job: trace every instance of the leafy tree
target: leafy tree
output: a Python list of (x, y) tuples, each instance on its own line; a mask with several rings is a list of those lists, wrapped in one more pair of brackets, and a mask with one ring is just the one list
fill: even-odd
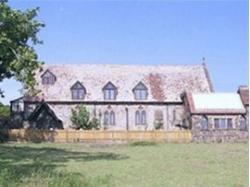
[(10, 110), (9, 106), (5, 105), (3, 105), (0, 101), (0, 119), (9, 119), (10, 117)]
[[(0, 82), (7, 78), (11, 78), (13, 77), (18, 81), (22, 82), (25, 90), (29, 91), (34, 94), (36, 82), (34, 76), (34, 71), (40, 69), (42, 62), (38, 60), (38, 56), (35, 51), (34, 46), (43, 42), (37, 38), (37, 34), (42, 27), (44, 27), (44, 24), (34, 19), (37, 15), (39, 9), (37, 8), (23, 11), (19, 10), (15, 10), (8, 5), (6, 0), (0, 0)], [(3, 96), (3, 90), (0, 89), (0, 95)]]
[(89, 130), (92, 129), (98, 129), (99, 127), (99, 121), (98, 119), (94, 117), (95, 118), (90, 119), (90, 114), (86, 108), (86, 107), (81, 105), (79, 108), (79, 110), (76, 110), (72, 109), (71, 122), (72, 120), (73, 126), (74, 128), (79, 129)]

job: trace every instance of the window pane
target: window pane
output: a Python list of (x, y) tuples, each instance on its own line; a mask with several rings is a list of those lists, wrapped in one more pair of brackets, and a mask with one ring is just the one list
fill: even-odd
[(113, 111), (110, 113), (110, 125), (115, 125), (115, 115)]
[(135, 98), (136, 100), (140, 100), (140, 91), (139, 90), (135, 90)]
[(146, 91), (144, 90), (140, 90), (140, 100), (145, 100), (146, 98)]
[(110, 98), (111, 100), (115, 100), (115, 90), (110, 90)]
[(217, 119), (214, 119), (214, 121), (215, 129), (219, 129), (220, 128), (219, 119), (215, 118)]
[(140, 123), (140, 115), (139, 111), (136, 111), (135, 122), (136, 120), (136, 125), (139, 125)]
[(77, 99), (77, 90), (72, 90), (72, 99)]
[(106, 111), (104, 114), (104, 125), (108, 125), (109, 123), (109, 112)]
[(85, 90), (82, 89), (78, 90), (78, 99), (84, 99), (84, 91)]
[(146, 124), (146, 113), (147, 112), (143, 111), (141, 113), (141, 124)]
[(104, 100), (115, 100), (115, 90), (104, 90)]
[(204, 129), (208, 129), (208, 119), (207, 118), (203, 116), (201, 120), (201, 128)]
[(246, 130), (247, 129), (246, 120), (244, 117), (241, 117), (240, 120), (240, 129), (242, 130)]
[(223, 129), (227, 129), (226, 119), (222, 118), (221, 120), (220, 118), (220, 128)]
[(104, 100), (108, 100), (108, 90), (104, 90)]
[(227, 128), (230, 129), (232, 128), (232, 119), (230, 118), (228, 119), (227, 120)]
[(80, 99), (84, 99), (84, 97), (85, 93), (83, 89), (78, 89), (80, 90), (76, 89), (72, 89), (74, 90), (71, 90), (72, 94), (72, 99), (76, 99), (76, 100)]

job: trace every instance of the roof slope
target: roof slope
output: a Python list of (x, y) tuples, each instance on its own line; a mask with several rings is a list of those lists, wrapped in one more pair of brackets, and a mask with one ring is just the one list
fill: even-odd
[[(134, 101), (134, 98), (132, 90), (141, 80), (147, 87), (149, 92), (148, 95), (148, 101), (162, 101), (169, 102), (181, 101), (180, 96), (181, 92), (191, 90), (197, 92), (211, 92), (212, 86), (210, 82), (204, 65), (149, 65), (145, 66), (139, 65), (91, 65), (85, 64), (79, 65), (44, 65), (42, 72), (37, 73), (38, 89), (42, 90), (44, 99), (48, 101), (71, 101), (71, 94), (70, 89), (72, 85), (78, 81), (86, 88), (87, 94), (84, 101), (104, 101), (102, 89), (110, 80), (117, 88), (118, 93), (116, 101)], [(41, 75), (48, 69), (56, 76), (57, 80), (54, 85), (41, 85)]]
[(249, 88), (246, 86), (240, 86), (238, 92), (239, 93), (243, 103), (245, 106), (249, 106)]
[(241, 100), (239, 94), (235, 93), (188, 93), (187, 96), (190, 112), (194, 114), (243, 114), (246, 112)]

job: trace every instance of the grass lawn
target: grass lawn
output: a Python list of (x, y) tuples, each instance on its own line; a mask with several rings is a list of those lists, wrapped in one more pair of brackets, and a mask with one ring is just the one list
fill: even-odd
[(12, 144), (0, 144), (0, 186), (26, 186), (24, 187), (33, 186), (63, 186), (61, 187), (74, 186), (128, 186), (143, 187), (150, 186), (155, 187), (159, 186), (182, 187), (193, 187), (212, 186), (235, 187), (248, 186), (248, 144), (197, 144), (193, 143), (189, 144), (158, 144), (144, 145), (138, 144), (107, 146), (95, 144), (75, 144), (43, 143), (38, 144), (24, 143), (16, 143)]

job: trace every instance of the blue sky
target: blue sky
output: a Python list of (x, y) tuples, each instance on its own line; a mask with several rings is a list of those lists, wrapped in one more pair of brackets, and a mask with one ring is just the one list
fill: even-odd
[[(85, 63), (89, 64), (93, 63), (102, 64), (106, 63), (119, 64), (197, 64), (202, 63), (201, 58), (205, 57), (206, 61), (215, 90), (221, 92), (235, 92), (239, 85), (248, 84), (248, 2), (246, 1), (179, 1), (82, 1), (78, 0), (72, 1), (47, 0), (41, 1), (18, 1), (9, 1), (11, 7), (23, 10), (29, 8), (39, 6), (40, 10), (38, 18), (46, 24), (39, 34), (39, 38), (43, 40), (44, 44), (36, 47), (39, 59), (49, 64), (72, 63)], [(0, 101), (6, 103), (20, 95), (20, 85), (13, 80), (1, 82), (0, 87), (4, 89), (6, 97)]]

